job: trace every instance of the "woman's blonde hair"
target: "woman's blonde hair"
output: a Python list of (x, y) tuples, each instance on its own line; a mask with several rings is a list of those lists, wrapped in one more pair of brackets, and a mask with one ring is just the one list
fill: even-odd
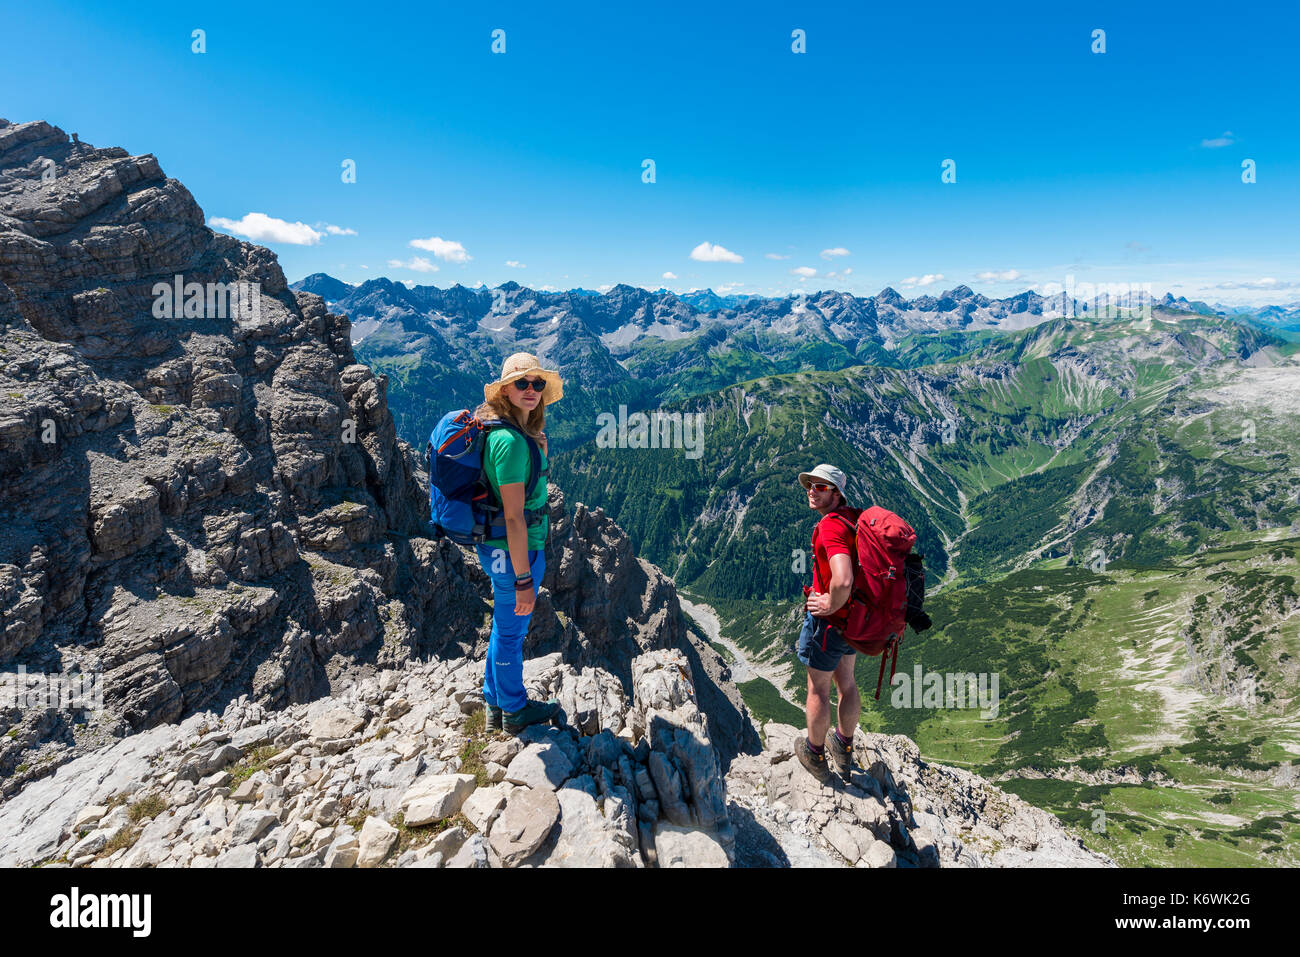
[(512, 404), (506, 396), (503, 389), (490, 400), (485, 401), (476, 409), (474, 414), (480, 421), (488, 419), (505, 419), (519, 424), (524, 432), (536, 439), (545, 431), (545, 404), (541, 403), (528, 414), (527, 421), (521, 421), (519, 417), (519, 409)]

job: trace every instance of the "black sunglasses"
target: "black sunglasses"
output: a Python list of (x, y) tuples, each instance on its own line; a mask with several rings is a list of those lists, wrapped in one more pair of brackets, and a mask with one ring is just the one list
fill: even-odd
[(530, 388), (534, 391), (540, 394), (544, 392), (547, 384), (545, 379), (519, 379), (514, 381), (515, 387), (521, 392), (527, 392)]

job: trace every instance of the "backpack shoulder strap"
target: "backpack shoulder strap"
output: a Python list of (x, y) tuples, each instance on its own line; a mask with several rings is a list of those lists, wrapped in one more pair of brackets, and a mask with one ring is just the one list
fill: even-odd
[(838, 518), (842, 521), (849, 527), (850, 533), (856, 537), (856, 524), (838, 510), (829, 513), (829, 516)]
[(530, 436), (525, 435), (530, 454), (530, 469), (529, 478), (525, 490), (525, 501), (532, 495), (543, 473), (540, 448), (538, 443)]
[(856, 549), (856, 521), (852, 521), (838, 510), (828, 514), (840, 519), (848, 526), (855, 543), (854, 549), (850, 553), (854, 569), (854, 587), (850, 594), (850, 602), (857, 600), (869, 608), (873, 607), (869, 596), (858, 587), (858, 577), (861, 572), (861, 568)]
[(503, 419), (490, 419), (482, 421), (482, 426), (486, 435), (496, 428), (502, 428), (517, 434), (525, 440), (530, 454), (530, 466), (529, 477), (525, 486), (525, 500), (532, 495), (540, 479), (549, 469), (542, 469), (540, 447), (536, 440), (521, 429), (516, 423)]

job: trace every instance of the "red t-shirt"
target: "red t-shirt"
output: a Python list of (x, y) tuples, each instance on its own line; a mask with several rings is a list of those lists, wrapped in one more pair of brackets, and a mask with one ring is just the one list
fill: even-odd
[[(813, 592), (828, 593), (831, 578), (830, 557), (837, 554), (847, 554), (853, 559), (855, 582), (860, 572), (857, 566), (855, 544), (855, 526), (858, 510), (843, 507), (823, 517), (814, 528), (811, 541), (814, 559), (813, 580)], [(847, 616), (847, 603), (827, 618), (832, 621), (844, 620)]]

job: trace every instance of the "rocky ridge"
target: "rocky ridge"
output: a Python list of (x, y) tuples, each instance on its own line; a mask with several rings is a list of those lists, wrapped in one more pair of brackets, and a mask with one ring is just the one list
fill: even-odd
[(562, 866), (729, 865), (734, 845), (718, 758), (695, 700), (684, 653), (661, 649), (635, 658), (632, 700), (611, 672), (562, 664), (558, 653), (529, 660), (524, 677), (532, 695), (557, 697), (577, 727), (534, 726), (518, 737), (482, 733), (481, 665), (467, 658), (419, 663), (373, 675), (330, 697), (273, 712), (243, 697), (221, 714), (199, 713), (176, 725), (163, 725), (70, 763), (0, 806), (0, 865), (147, 866)]
[(67, 764), (0, 805), (0, 866), (396, 867), (1061, 866), (1107, 865), (1109, 861), (1084, 849), (1054, 818), (966, 772), (925, 763), (907, 738), (867, 734), (859, 738), (859, 767), (849, 782), (821, 788), (792, 758), (796, 729), (769, 723), (763, 752), (736, 757), (724, 776), (681, 651), (661, 648), (635, 657), (630, 698), (614, 675), (600, 668), (575, 668), (556, 653), (527, 662), (524, 679), (531, 695), (557, 697), (570, 719), (566, 727), (537, 726), (517, 737), (482, 733), (481, 664), (469, 658), (413, 663), (360, 680), (329, 698), (272, 711), (242, 696), (219, 716), (211, 711), (146, 731)]
[(771, 722), (764, 726), (765, 748), (759, 755), (742, 755), (732, 763), (727, 778), (730, 809), (744, 848), (741, 855), (754, 866), (965, 867), (1079, 867), (1114, 866), (1108, 858), (1086, 849), (1053, 815), (999, 789), (970, 771), (924, 762), (915, 743), (905, 736), (858, 732), (854, 768), (848, 783), (835, 778), (830, 786), (820, 786), (794, 758), (793, 746), (803, 730)]

